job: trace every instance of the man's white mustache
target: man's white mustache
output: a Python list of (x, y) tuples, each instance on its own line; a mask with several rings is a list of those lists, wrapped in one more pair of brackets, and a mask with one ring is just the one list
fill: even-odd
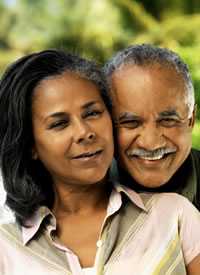
[(138, 149), (129, 150), (128, 149), (127, 154), (129, 157), (138, 156), (136, 157), (151, 158), (160, 158), (164, 156), (165, 154), (174, 153), (176, 152), (176, 149), (174, 148), (163, 147), (153, 150), (148, 150), (142, 149), (136, 148)]

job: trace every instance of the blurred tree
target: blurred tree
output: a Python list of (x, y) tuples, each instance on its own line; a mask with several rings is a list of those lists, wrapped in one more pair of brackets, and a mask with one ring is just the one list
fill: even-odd
[[(22, 54), (47, 48), (60, 48), (79, 53), (90, 58), (94, 58), (100, 62), (104, 62), (108, 58), (116, 51), (130, 44), (137, 43), (151, 43), (162, 46), (171, 48), (179, 53), (189, 65), (193, 77), (198, 105), (200, 106), (200, 50), (200, 0), (170, 0), (166, 1), (154, 0), (75, 0), (33, 0), (18, 0), (12, 1), (4, 0), (0, 0), (0, 71), (11, 61)], [(200, 111), (198, 111), (198, 118), (200, 118)]]
[(121, 29), (120, 22), (120, 11), (106, 0), (77, 0), (73, 1), (67, 0), (60, 0), (56, 1), (50, 0), (37, 1), (23, 0), (19, 0), (15, 8), (15, 12), (17, 19), (13, 27), (8, 36), (8, 39), (15, 49), (26, 53), (43, 48), (50, 47), (61, 47), (73, 51), (78, 51), (88, 56), (93, 57), (100, 61), (105, 60), (112, 52), (115, 45), (122, 46), (128, 41), (128, 35)]
[(0, 1), (0, 12), (1, 18), (0, 23), (1, 21), (0, 28), (0, 49), (4, 49), (9, 48), (8, 37), (8, 32), (11, 30), (15, 23), (15, 16), (12, 11), (13, 10), (8, 9), (4, 2), (2, 1)]

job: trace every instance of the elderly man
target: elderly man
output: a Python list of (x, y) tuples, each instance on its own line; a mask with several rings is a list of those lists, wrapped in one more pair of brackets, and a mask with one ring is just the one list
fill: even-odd
[[(190, 75), (187, 67), (177, 54), (167, 49), (165, 49), (143, 44), (139, 45), (131, 46), (116, 54), (104, 67), (111, 88), (111, 92), (113, 99), (113, 113), (116, 126), (116, 134), (118, 142), (118, 146), (117, 150), (119, 173), (122, 182), (126, 182), (139, 191), (147, 191), (160, 192), (164, 191), (181, 193), (194, 203), (200, 211), (200, 151), (191, 148), (192, 144), (191, 137), (195, 119), (195, 108), (194, 91)], [(128, 175), (126, 171), (129, 171), (134, 181)]]

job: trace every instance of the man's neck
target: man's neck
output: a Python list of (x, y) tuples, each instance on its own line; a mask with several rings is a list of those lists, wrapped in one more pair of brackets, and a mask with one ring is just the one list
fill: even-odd
[(163, 185), (155, 188), (145, 187), (136, 182), (123, 168), (119, 168), (119, 178), (124, 180), (120, 182), (125, 182), (128, 186), (138, 192), (174, 192), (181, 193), (181, 191), (187, 184), (189, 176), (192, 170), (192, 165), (191, 156), (188, 156), (188, 157), (182, 165), (169, 181)]

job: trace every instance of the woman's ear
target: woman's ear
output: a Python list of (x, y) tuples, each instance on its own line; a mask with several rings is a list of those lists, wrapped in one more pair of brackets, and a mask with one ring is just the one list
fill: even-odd
[(32, 158), (33, 160), (37, 160), (38, 159), (38, 155), (36, 149), (34, 148), (32, 148)]

